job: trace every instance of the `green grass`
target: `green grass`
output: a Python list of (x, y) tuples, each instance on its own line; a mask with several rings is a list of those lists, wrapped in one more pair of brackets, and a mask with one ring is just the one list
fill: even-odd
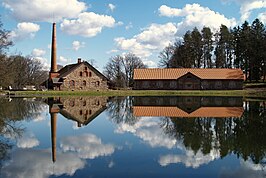
[(266, 100), (266, 89), (262, 89), (258, 90), (254, 89), (250, 89), (248, 90), (203, 90), (205, 91), (197, 90), (180, 90), (176, 91), (170, 90), (118, 90), (96, 91), (18, 91), (12, 92), (10, 93), (16, 96), (38, 97), (47, 96), (240, 96), (244, 97), (261, 98), (265, 98)]

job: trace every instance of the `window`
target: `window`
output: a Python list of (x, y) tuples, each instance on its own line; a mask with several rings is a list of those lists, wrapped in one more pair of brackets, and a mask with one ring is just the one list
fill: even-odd
[(70, 86), (70, 87), (74, 87), (75, 86), (75, 82), (76, 81), (72, 80), (69, 82)]
[(86, 71), (84, 72), (86, 77), (88, 77), (88, 72)]
[(83, 86), (86, 86), (86, 81), (84, 80), (83, 82)]
[(82, 78), (82, 72), (81, 72), (79, 74)]
[(100, 84), (100, 82), (98, 80), (96, 83), (96, 86), (99, 86)]
[[(83, 101), (83, 106), (86, 106), (86, 101)], [(86, 112), (87, 114), (87, 111)]]
[(82, 110), (80, 110), (79, 114), (82, 115)]
[(92, 77), (92, 73), (90, 71), (89, 73), (89, 77)]
[(85, 67), (84, 70), (87, 71), (87, 67)]

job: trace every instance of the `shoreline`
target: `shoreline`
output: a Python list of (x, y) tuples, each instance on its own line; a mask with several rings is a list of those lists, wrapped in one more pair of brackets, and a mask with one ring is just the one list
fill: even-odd
[(266, 101), (266, 88), (247, 88), (249, 89), (237, 90), (114, 90), (94, 91), (96, 90), (90, 91), (51, 91), (53, 90), (45, 91), (4, 91), (0, 92), (1, 95), (5, 96), (24, 97), (22, 96), (29, 97), (45, 97), (68, 96), (229, 96), (227, 97), (234, 96), (250, 98), (258, 98), (265, 99)]

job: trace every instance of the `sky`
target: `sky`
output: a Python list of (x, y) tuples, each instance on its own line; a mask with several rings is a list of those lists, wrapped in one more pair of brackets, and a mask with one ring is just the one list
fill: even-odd
[(259, 18), (265, 25), (266, 19), (266, 0), (96, 0), (7, 0), (1, 0), (0, 9), (0, 16), (3, 24), (3, 28), (10, 31), (10, 39), (15, 43), (8, 51), (8, 55), (20, 54), (32, 57), (42, 62), (44, 68), (49, 69), (50, 65), (51, 43), (51, 35), (52, 23), (56, 21), (57, 27), (57, 62), (61, 65), (65, 65), (77, 62), (77, 58), (81, 58), (86, 61), (92, 61), (93, 65), (101, 71), (103, 71), (104, 67), (111, 58), (117, 55), (123, 55), (130, 52), (141, 58), (144, 63), (150, 67), (157, 67), (159, 60), (158, 55), (165, 47), (177, 40), (181, 40), (186, 31), (191, 30), (195, 27), (201, 30), (204, 25), (210, 27), (214, 32), (218, 30), (221, 24), (225, 25), (229, 28), (242, 24), (245, 20), (252, 23), (255, 18)]

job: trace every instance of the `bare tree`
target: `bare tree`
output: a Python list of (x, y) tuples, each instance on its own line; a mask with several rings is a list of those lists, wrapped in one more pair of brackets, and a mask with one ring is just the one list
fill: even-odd
[(122, 59), (123, 71), (124, 69), (126, 80), (126, 86), (128, 87), (132, 87), (133, 85), (133, 79), (134, 73), (134, 69), (139, 68), (146, 68), (146, 67), (140, 58), (136, 56), (136, 55), (132, 53), (127, 53)]
[(163, 49), (163, 51), (161, 51), (158, 57), (160, 58), (160, 60), (158, 66), (161, 67), (165, 68), (169, 68), (171, 67), (170, 62), (171, 64), (171, 59), (174, 53), (175, 49), (174, 45), (170, 44), (168, 46)]
[(130, 53), (129, 53), (124, 56), (118, 55), (110, 58), (109, 62), (108, 62), (104, 68), (104, 73), (106, 77), (110, 80), (114, 87), (122, 88), (127, 87), (132, 87), (133, 85), (133, 73), (135, 68), (146, 68), (141, 59), (134, 54)]

